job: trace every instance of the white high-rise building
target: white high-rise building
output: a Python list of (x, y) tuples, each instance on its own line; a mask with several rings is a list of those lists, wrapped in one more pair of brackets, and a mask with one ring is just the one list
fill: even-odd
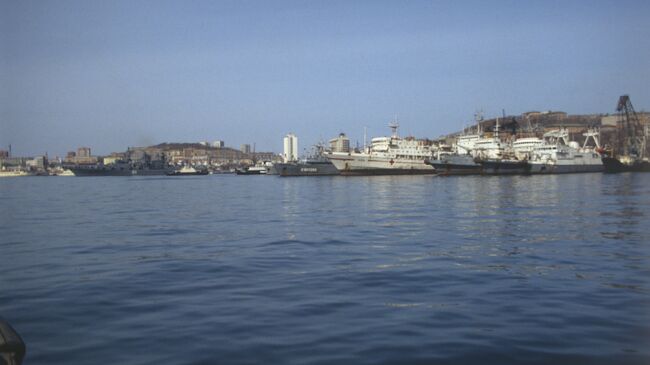
[(285, 163), (287, 162), (294, 161), (298, 160), (298, 138), (292, 133), (288, 133), (284, 138), (284, 149), (283, 158)]

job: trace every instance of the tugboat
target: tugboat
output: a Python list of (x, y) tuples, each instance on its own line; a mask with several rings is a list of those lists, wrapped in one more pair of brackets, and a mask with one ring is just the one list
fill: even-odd
[(613, 149), (608, 150), (602, 158), (602, 162), (606, 172), (612, 173), (623, 172), (650, 172), (650, 164), (647, 153), (647, 143), (648, 129), (643, 127), (639, 120), (628, 95), (622, 95), (619, 99), (616, 111), (619, 112), (620, 120), (618, 125), (619, 131), (619, 135), (624, 140), (618, 142), (622, 145), (619, 153)]

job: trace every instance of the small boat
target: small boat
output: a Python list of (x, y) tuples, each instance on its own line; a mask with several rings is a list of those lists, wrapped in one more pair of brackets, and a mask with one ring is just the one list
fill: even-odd
[(169, 176), (183, 176), (204, 175), (208, 175), (209, 171), (206, 169), (198, 169), (198, 170), (191, 166), (183, 166), (181, 169), (172, 171), (167, 174)]
[(266, 175), (268, 171), (266, 167), (262, 166), (254, 166), (240, 169), (236, 169), (235, 173), (238, 175)]

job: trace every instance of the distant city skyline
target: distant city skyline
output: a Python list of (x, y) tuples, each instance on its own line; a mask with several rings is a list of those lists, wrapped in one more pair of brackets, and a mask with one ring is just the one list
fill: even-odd
[(75, 1), (2, 1), (0, 11), (0, 150), (12, 145), (14, 155), (59, 155), (86, 145), (97, 155), (166, 142), (224, 141), (226, 146), (237, 149), (244, 144), (255, 145), (257, 151), (283, 152), (283, 137), (292, 132), (299, 138), (301, 151), (320, 140), (326, 141), (343, 132), (349, 136), (351, 146), (363, 141), (364, 126), (369, 137), (389, 134), (387, 124), (397, 115), (401, 134), (431, 139), (461, 129), (472, 122), (474, 112), (482, 110), (486, 118), (500, 115), (502, 109), (514, 116), (530, 110), (560, 110), (570, 114), (613, 113), (620, 94), (629, 94), (637, 111), (650, 109), (650, 51), (646, 39), (650, 38), (649, 1), (407, 1), (123, 1), (101, 2)]

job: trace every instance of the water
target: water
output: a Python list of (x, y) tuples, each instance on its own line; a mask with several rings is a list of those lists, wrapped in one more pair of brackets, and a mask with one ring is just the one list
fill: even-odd
[(0, 180), (0, 313), (20, 332), (29, 347), (25, 364), (329, 364), (466, 363), (650, 364), (650, 174), (582, 174), (558, 176), (440, 178), (431, 176), (286, 178), (258, 176), (47, 178), (31, 177)]

